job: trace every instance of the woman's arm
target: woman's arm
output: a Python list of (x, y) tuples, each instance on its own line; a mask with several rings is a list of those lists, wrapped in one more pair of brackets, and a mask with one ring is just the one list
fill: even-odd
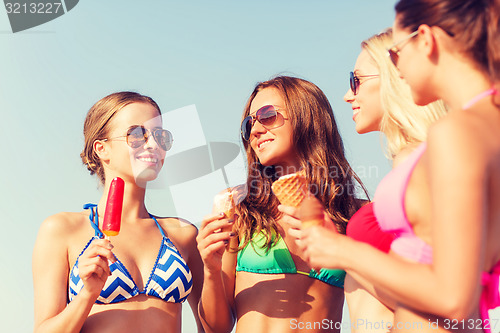
[(396, 307), (396, 303), (385, 291), (381, 289), (376, 285), (365, 279), (359, 275), (355, 273), (350, 273), (349, 276), (351, 276), (359, 285), (380, 302), (389, 309), (393, 311)]
[(207, 217), (203, 221), (197, 239), (199, 252), (204, 264), (204, 280), (199, 309), (200, 317), (204, 327), (207, 332), (230, 332), (234, 325), (235, 320), (233, 307), (234, 297), (234, 270), (232, 273), (227, 271), (227, 267), (231, 267), (227, 262), (226, 256), (235, 256), (230, 253), (226, 254), (226, 248), (232, 238), (232, 232), (221, 231), (233, 225), (233, 222), (224, 218), (223, 214), (215, 214)]
[(468, 316), (477, 303), (480, 287), (479, 281), (481, 269), (484, 260), (486, 208), (486, 157), (481, 155), (481, 146), (474, 132), (466, 129), (465, 123), (460, 126), (449, 122), (442, 122), (430, 132), (427, 154), (429, 162), (427, 168), (430, 179), (430, 188), (432, 200), (432, 219), (433, 261), (432, 265), (427, 265), (412, 263), (385, 254), (367, 245), (317, 227), (302, 231), (301, 242), (313, 266), (342, 267), (352, 274), (357, 274), (383, 289), (390, 297), (415, 309), (450, 318), (462, 319)]
[[(290, 206), (279, 205), (278, 208), (283, 214), (282, 221), (286, 223), (290, 227), (288, 231), (291, 236), (295, 237), (298, 244), (300, 247), (301, 227), (301, 222), (298, 217), (298, 209)], [(357, 281), (360, 285), (387, 307), (394, 309), (396, 304), (393, 299), (392, 299), (376, 286), (372, 283), (354, 272), (351, 272), (351, 277)], [(333, 232), (333, 235), (338, 234), (333, 223), (325, 212), (324, 214), (324, 220), (323, 224), (329, 232)], [(331, 262), (327, 262), (325, 266), (318, 265), (317, 268), (328, 268)], [(328, 237), (325, 237), (325, 241), (329, 243)], [(368, 203), (367, 200), (364, 204)]]
[(96, 240), (83, 254), (80, 261), (80, 274), (85, 286), (71, 303), (67, 305), (68, 281), (69, 270), (67, 241), (70, 230), (67, 225), (71, 225), (62, 214), (47, 218), (42, 224), (34, 247), (32, 264), (34, 287), (35, 313), (35, 332), (79, 332), (85, 321), (106, 280), (110, 273), (107, 260), (112, 258), (109, 242), (102, 240)]

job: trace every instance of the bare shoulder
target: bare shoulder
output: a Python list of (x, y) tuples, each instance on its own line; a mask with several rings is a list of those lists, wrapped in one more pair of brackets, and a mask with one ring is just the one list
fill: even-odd
[(40, 227), (39, 233), (41, 233), (58, 237), (63, 237), (75, 232), (77, 230), (82, 227), (82, 222), (85, 218), (86, 215), (82, 212), (78, 213), (74, 212), (62, 212), (51, 216), (47, 217), (42, 223)]
[(432, 168), (445, 169), (449, 172), (454, 171), (469, 179), (475, 179), (478, 181), (485, 175), (493, 153), (491, 141), (491, 134), (487, 128), (488, 127), (483, 118), (475, 114), (468, 114), (464, 111), (459, 111), (443, 118), (431, 126), (428, 135), (427, 153), (429, 157), (430, 164)]
[(393, 162), (393, 168), (397, 167), (400, 163), (401, 163), (418, 147), (420, 143), (416, 143), (414, 144), (410, 144), (406, 146), (394, 157)]
[(434, 151), (440, 154), (465, 155), (471, 159), (479, 162), (488, 158), (488, 136), (485, 136), (485, 126), (484, 119), (474, 114), (468, 113), (465, 111), (458, 111), (439, 120), (430, 127), (428, 135), (428, 146), (430, 151)]
[[(48, 217), (41, 223), (34, 247), (34, 262), (38, 260), (43, 260), (44, 256), (48, 256), (66, 258), (68, 251), (72, 254), (71, 247), (81, 243), (78, 241), (83, 234), (87, 235), (90, 231), (85, 229), (92, 230), (84, 220), (88, 218), (85, 212), (78, 213), (72, 212), (63, 212)], [(50, 247), (46, 245), (50, 243)]]
[(433, 123), (429, 128), (429, 135), (436, 135), (445, 130), (447, 135), (456, 131), (460, 131), (463, 133), (479, 130), (481, 126), (481, 118), (474, 114), (463, 110), (459, 110), (451, 113)]
[(157, 219), (161, 226), (167, 233), (170, 237), (176, 240), (176, 242), (182, 243), (187, 245), (192, 242), (196, 242), (196, 237), (198, 233), (198, 228), (193, 224), (187, 220), (182, 218), (176, 217), (158, 217)]

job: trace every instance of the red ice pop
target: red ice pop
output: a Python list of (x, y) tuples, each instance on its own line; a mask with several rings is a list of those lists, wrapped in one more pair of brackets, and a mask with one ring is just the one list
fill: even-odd
[(124, 182), (121, 178), (117, 177), (112, 180), (110, 186), (106, 206), (103, 225), (103, 233), (107, 236), (115, 236), (119, 234), (120, 229), (122, 209), (123, 204), (124, 188)]

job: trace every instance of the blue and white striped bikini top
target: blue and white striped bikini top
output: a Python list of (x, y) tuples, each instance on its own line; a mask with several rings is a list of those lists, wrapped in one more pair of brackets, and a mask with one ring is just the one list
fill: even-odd
[[(98, 304), (105, 304), (121, 302), (140, 294), (143, 294), (157, 297), (168, 302), (180, 303), (186, 300), (192, 289), (192, 275), (186, 263), (174, 245), (165, 234), (156, 219), (151, 214), (150, 217), (154, 220), (162, 235), (162, 243), (155, 263), (149, 278), (143, 291), (139, 291), (133, 279), (121, 261), (115, 255), (116, 262), (110, 264), (111, 275), (108, 278), (96, 302)], [(103, 238), (103, 234), (98, 227), (98, 216), (94, 209), (98, 205), (90, 204), (85, 204), (84, 209), (90, 208), (91, 212), (89, 218), (92, 226), (95, 231), (95, 235), (87, 244), (77, 259), (70, 273), (69, 282), (69, 303), (80, 292), (83, 287), (83, 282), (80, 278), (79, 274), (78, 261), (81, 255), (94, 239)]]

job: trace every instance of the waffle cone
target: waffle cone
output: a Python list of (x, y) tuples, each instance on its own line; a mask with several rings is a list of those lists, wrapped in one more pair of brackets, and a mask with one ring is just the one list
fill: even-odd
[(302, 201), (305, 197), (307, 189), (307, 181), (305, 176), (301, 173), (295, 173), (290, 175), (282, 176), (272, 184), (272, 190), (282, 205), (298, 207)]

